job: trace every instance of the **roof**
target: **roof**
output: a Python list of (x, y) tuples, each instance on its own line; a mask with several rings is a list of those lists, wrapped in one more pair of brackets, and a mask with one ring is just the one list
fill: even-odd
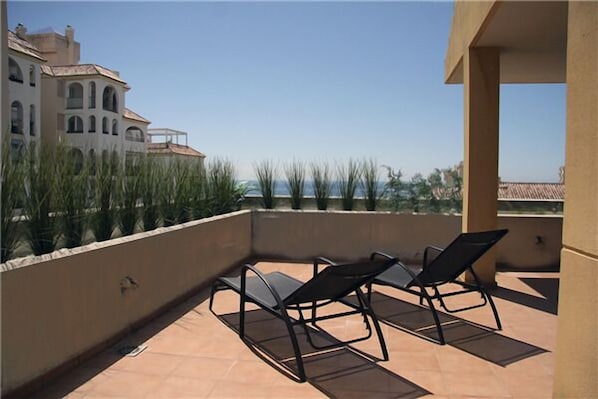
[(149, 124), (152, 122), (133, 111), (125, 107), (123, 112), (123, 116), (124, 118), (144, 123)]
[(50, 66), (46, 65), (42, 67), (42, 72), (47, 75), (57, 77), (91, 76), (102, 76), (124, 85), (128, 88), (126, 82), (119, 77), (117, 73), (109, 69), (96, 64), (77, 64), (75, 65), (68, 65)]
[(169, 154), (189, 156), (205, 158), (205, 155), (198, 151), (188, 146), (167, 142), (165, 143), (148, 143), (147, 147), (148, 151), (148, 154)]
[(527, 183), (499, 182), (498, 198), (502, 200), (539, 200), (537, 201), (549, 200), (564, 201), (565, 188), (563, 183)]
[(29, 35), (38, 35), (52, 33), (63, 36), (64, 34), (63, 32), (59, 32), (59, 31), (52, 27), (45, 27), (38, 30), (32, 32), (28, 32)]
[(42, 56), (38, 49), (29, 42), (20, 38), (14, 33), (12, 31), (8, 31), (8, 47), (12, 50), (36, 59), (42, 62), (47, 61)]

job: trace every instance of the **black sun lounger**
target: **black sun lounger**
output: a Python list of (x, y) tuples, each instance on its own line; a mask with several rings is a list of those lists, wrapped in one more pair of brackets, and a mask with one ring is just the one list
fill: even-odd
[[(450, 313), (454, 313), (484, 306), (489, 303), (493, 312), (498, 330), (502, 329), (498, 313), (494, 303), (490, 295), (480, 282), (472, 266), (475, 262), (505, 235), (509, 230), (501, 230), (467, 233), (462, 233), (450, 244), (445, 249), (429, 246), (425, 248), (422, 267), (407, 266), (399, 262), (375, 278), (368, 286), (368, 299), (371, 299), (371, 285), (376, 284), (388, 286), (419, 296), (421, 305), (425, 299), (434, 318), (440, 342), (443, 346), (446, 343), (439, 318), (432, 299), (437, 299), (444, 310)], [(455, 309), (448, 309), (443, 298), (471, 292), (480, 292), (483, 301), (476, 305)], [(464, 289), (454, 292), (440, 293), (438, 286), (447, 283), (459, 284)], [(469, 271), (473, 277), (474, 281), (469, 283), (458, 280), (459, 276), (466, 271)], [(379, 256), (383, 258), (392, 259), (390, 255), (375, 251), (370, 258), (373, 259)], [(430, 288), (434, 291), (431, 295), (425, 289)]]
[[(309, 343), (316, 349), (328, 349), (368, 339), (373, 334), (367, 316), (371, 318), (380, 342), (384, 360), (388, 360), (388, 354), (385, 342), (377, 319), (360, 287), (369, 283), (378, 275), (386, 270), (398, 261), (394, 258), (347, 264), (337, 264), (325, 258), (317, 258), (314, 262), (314, 277), (305, 283), (280, 272), (264, 274), (250, 264), (246, 264), (241, 268), (241, 277), (221, 277), (213, 284), (210, 299), (210, 310), (212, 310), (213, 299), (216, 291), (227, 289), (231, 289), (240, 294), (240, 318), (239, 335), (241, 339), (245, 339), (245, 302), (252, 302), (285, 322), (291, 341), (297, 363), (300, 382), (306, 381), (306, 377), (294, 325), (303, 325)], [(325, 346), (316, 346), (312, 341), (307, 323), (314, 324), (318, 321), (351, 315), (352, 314), (362, 314), (368, 332), (366, 336)], [(315, 309), (336, 302), (341, 302), (354, 310), (317, 317)], [(343, 300), (348, 294), (356, 293), (357, 301)], [(298, 320), (289, 317), (288, 310), (297, 310)], [(303, 310), (311, 310), (311, 318), (305, 318), (303, 314)], [(318, 271), (319, 265), (328, 264), (325, 269)], [(247, 277), (249, 271), (256, 275)]]

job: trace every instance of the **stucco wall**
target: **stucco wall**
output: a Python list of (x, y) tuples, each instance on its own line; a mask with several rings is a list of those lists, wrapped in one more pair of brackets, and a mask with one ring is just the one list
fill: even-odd
[[(325, 256), (340, 260), (361, 258), (367, 256), (374, 250), (380, 250), (388, 252), (407, 262), (416, 262), (421, 260), (422, 252), (426, 245), (446, 246), (461, 230), (461, 217), (456, 215), (416, 215), (387, 213), (349, 212), (288, 211), (282, 210), (269, 211), (259, 210), (253, 213), (253, 253), (256, 258), (264, 257), (278, 259), (308, 260), (316, 256)], [(499, 216), (498, 222), (500, 228), (507, 228), (511, 231), (497, 246), (497, 262), (504, 266), (525, 269), (545, 268), (558, 265), (561, 242), (562, 218), (557, 216)], [(537, 243), (537, 235), (541, 241)]]
[[(31, 257), (3, 264), (1, 283), (2, 303), (2, 362), (3, 368), (2, 393), (7, 392), (44, 374), (125, 330), (133, 323), (151, 314), (172, 301), (250, 256), (251, 246), (251, 214), (246, 210), (229, 215), (212, 218), (100, 243), (93, 244), (73, 250), (64, 250), (40, 257)], [(124, 276), (132, 276), (140, 286), (121, 293), (120, 282)]]

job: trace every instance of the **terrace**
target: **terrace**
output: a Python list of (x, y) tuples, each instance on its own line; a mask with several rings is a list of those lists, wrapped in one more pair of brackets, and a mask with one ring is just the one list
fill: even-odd
[[(44, 396), (222, 396), (360, 396), (531, 397), (597, 397), (596, 301), (586, 297), (596, 289), (597, 246), (596, 173), (596, 139), (598, 4), (589, 2), (457, 2), (446, 62), (446, 81), (465, 85), (464, 215), (404, 215), (360, 212), (244, 211), (27, 259), (2, 264), (2, 346), (2, 393)], [(448, 319), (449, 344), (443, 347), (410, 333), (427, 334), (430, 321), (410, 299), (381, 288), (373, 303), (382, 318), (391, 319), (402, 328), (383, 326), (391, 352), (389, 362), (378, 362), (362, 353), (378, 355), (375, 340), (326, 354), (308, 354), (308, 384), (299, 384), (274, 368), (288, 357), (288, 343), (276, 339), (279, 327), (258, 312), (252, 313), (250, 336), (278, 361), (268, 362), (234, 336), (236, 298), (221, 292), (217, 305), (220, 320), (206, 310), (206, 287), (215, 276), (229, 272), (247, 259), (305, 262), (318, 254), (337, 259), (357, 259), (379, 249), (396, 254), (407, 262), (420, 260), (423, 245), (445, 245), (457, 232), (496, 227), (509, 227), (510, 234), (494, 253), (477, 264), (486, 283), (499, 285), (494, 292), (505, 329), (497, 333), (473, 324), (492, 325), (485, 308)], [(567, 128), (566, 201), (563, 220), (559, 217), (497, 217), (498, 97), (500, 83), (527, 82), (542, 83), (567, 82)], [(282, 269), (304, 279), (309, 268), (303, 263), (259, 263), (263, 269)], [(339, 337), (353, 333), (360, 323), (331, 324), (328, 330)], [(114, 352), (124, 345), (144, 345), (148, 347), (136, 357), (124, 357)], [(524, 271), (554, 266), (555, 261), (561, 265), (560, 274)], [(522, 270), (495, 273), (497, 263)], [(124, 284), (127, 275), (135, 279), (139, 286)], [(559, 317), (555, 315), (559, 282)]]
[[(256, 346), (245, 345), (235, 333), (238, 322), (238, 296), (227, 291), (217, 294), (215, 305), (217, 317), (208, 310), (209, 290), (203, 290), (140, 329), (128, 335), (120, 342), (83, 363), (36, 395), (43, 397), (326, 397), (425, 397), (429, 395), (444, 397), (464, 397), (543, 398), (551, 396), (555, 345), (557, 273), (511, 273), (498, 273), (499, 289), (494, 292), (505, 330), (497, 332), (476, 325), (492, 325), (493, 318), (488, 308), (468, 312), (465, 319), (442, 315), (449, 344), (442, 346), (409, 333), (415, 331), (436, 339), (430, 313), (395, 290), (381, 289), (374, 294), (374, 306), (381, 319), (400, 325), (402, 329), (383, 325), (391, 357), (388, 362), (377, 361), (367, 355), (380, 356), (375, 338), (348, 348), (314, 352), (304, 339), (300, 343), (304, 351), (308, 383), (299, 384), (280, 367), (279, 361), (292, 366), (292, 351), (284, 323), (257, 309), (249, 313), (247, 333)], [(352, 317), (348, 320), (324, 322), (322, 327), (336, 336), (344, 339), (363, 333), (361, 319)], [(259, 262), (258, 267), (264, 271), (280, 270), (300, 278), (309, 278), (312, 269), (310, 264)], [(147, 347), (135, 357), (122, 357), (117, 350), (124, 345), (141, 345)], [(273, 362), (267, 362), (260, 351), (267, 351), (277, 359)], [(462, 299), (460, 304), (472, 304), (479, 298)], [(331, 341), (330, 335), (316, 334), (320, 340)]]
[[(402, 328), (383, 326), (391, 352), (390, 362), (381, 362), (359, 355), (358, 349), (378, 357), (377, 342), (373, 339), (332, 354), (307, 355), (309, 384), (299, 384), (250, 350), (233, 331), (238, 300), (228, 292), (218, 293), (215, 310), (224, 317), (219, 319), (207, 311), (207, 284), (216, 276), (232, 271), (246, 260), (279, 259), (286, 263), (259, 262), (262, 270), (279, 269), (304, 279), (311, 269), (304, 264), (318, 254), (341, 260), (362, 258), (375, 249), (385, 250), (413, 263), (420, 260), (424, 244), (446, 245), (460, 230), (461, 218), (457, 215), (418, 215), (375, 212), (252, 210), (223, 215), (32, 258), (17, 259), (3, 264), (3, 323), (3, 361), (12, 366), (4, 371), (4, 382), (18, 388), (16, 395), (71, 396), (175, 396), (177, 388), (180, 396), (264, 396), (266, 392), (285, 392), (283, 396), (316, 395), (349, 395), (343, 378), (365, 382), (375, 378), (385, 387), (378, 396), (464, 395), (527, 396), (525, 388), (542, 396), (550, 392), (554, 355), (558, 274), (535, 271), (548, 269), (558, 260), (562, 218), (551, 216), (523, 217), (502, 215), (499, 225), (511, 231), (497, 247), (497, 257), (505, 267), (517, 265), (525, 269), (497, 274), (499, 288), (494, 291), (505, 327), (500, 333), (468, 322), (492, 326), (492, 316), (487, 308), (461, 313), (457, 318), (445, 315), (449, 345), (442, 346), (424, 339), (431, 321), (430, 314), (393, 290), (377, 289), (374, 306), (379, 315)], [(287, 337), (270, 340), (263, 333), (279, 333), (278, 324), (254, 312), (256, 321), (248, 332), (275, 354), (275, 358), (286, 359), (290, 347)], [(358, 331), (363, 325), (356, 318), (345, 322), (322, 324), (330, 333), (340, 338)], [(148, 345), (137, 357), (124, 357), (116, 352), (125, 345)], [(512, 383), (531, 374), (538, 378), (526, 385)], [(130, 287), (122, 282), (129, 275), (139, 285)], [(543, 245), (537, 245), (534, 234), (542, 232)], [(479, 300), (475, 295), (462, 297), (468, 303)], [(328, 376), (330, 361), (338, 370)]]

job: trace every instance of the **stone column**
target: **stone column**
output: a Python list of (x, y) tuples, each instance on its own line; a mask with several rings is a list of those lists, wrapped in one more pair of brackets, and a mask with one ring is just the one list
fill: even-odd
[[(463, 205), (462, 232), (470, 232), (496, 229), (497, 223), (498, 159), (499, 118), (500, 56), (498, 48), (470, 48), (464, 55), (463, 65), (465, 98), (465, 136), (463, 178)], [(495, 251), (490, 251), (475, 264), (475, 272), (485, 285), (495, 285)]]
[(566, 194), (563, 227), (563, 248), (561, 252), (561, 265), (554, 392), (554, 397), (598, 397), (598, 301), (597, 297), (598, 279), (598, 3), (570, 1), (568, 16), (567, 61), (567, 100), (565, 190)]

